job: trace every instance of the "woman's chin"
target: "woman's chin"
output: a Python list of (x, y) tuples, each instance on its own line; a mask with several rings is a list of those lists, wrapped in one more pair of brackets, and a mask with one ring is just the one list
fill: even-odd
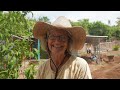
[(55, 54), (65, 53), (61, 50), (63, 49), (54, 49), (52, 52)]

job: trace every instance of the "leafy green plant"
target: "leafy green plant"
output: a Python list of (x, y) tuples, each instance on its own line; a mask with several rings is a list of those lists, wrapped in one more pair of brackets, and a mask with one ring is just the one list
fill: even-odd
[(4, 66), (3, 64), (4, 67), (0, 69), (0, 78), (13, 79), (19, 78), (18, 77), (18, 70), (20, 66), (20, 64), (17, 64), (17, 63), (16, 59), (13, 55), (12, 60), (6, 61), (3, 62)]
[(0, 78), (7, 79), (14, 79), (18, 78), (18, 72), (19, 68), (21, 65), (22, 60), (28, 57), (33, 56), (34, 56), (32, 52), (30, 52), (30, 46), (32, 42), (31, 40), (32, 34), (32, 29), (35, 22), (34, 20), (30, 20), (25, 17), (26, 14), (30, 12), (24, 11), (25, 12), (19, 11), (9, 11), (5, 13), (5, 12), (0, 11)]
[(31, 65), (26, 69), (24, 73), (25, 73), (25, 78), (28, 79), (34, 79), (35, 73), (36, 75), (35, 65), (31, 64), (33, 65)]
[(113, 48), (114, 51), (118, 51), (120, 47), (119, 45), (115, 45)]

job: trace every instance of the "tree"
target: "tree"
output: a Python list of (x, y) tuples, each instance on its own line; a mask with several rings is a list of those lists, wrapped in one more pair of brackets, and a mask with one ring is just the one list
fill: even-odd
[(82, 19), (84, 20), (79, 20), (76, 22), (71, 21), (71, 25), (74, 26), (81, 26), (85, 29), (87, 34), (89, 34), (88, 31), (89, 31), (89, 27), (91, 23), (90, 24), (89, 19)]
[(95, 22), (94, 22), (90, 25), (89, 30), (89, 34), (92, 35), (105, 36), (106, 36), (109, 31), (108, 29), (109, 27), (110, 26), (106, 25), (103, 23), (99, 21)]
[(118, 27), (120, 27), (120, 18), (116, 18), (118, 19), (116, 22)]
[(30, 37), (32, 37), (32, 30), (34, 23), (34, 21), (29, 21), (25, 16), (26, 13), (27, 15), (27, 12), (15, 11), (13, 11), (3, 12), (1, 10), (0, 15), (0, 67), (1, 65), (0, 72), (0, 78), (17, 78), (18, 76), (18, 70), (21, 64), (21, 62), (25, 56), (26, 57), (32, 56), (35, 55), (31, 52), (30, 51), (30, 45), (32, 42), (30, 41)]
[(49, 18), (46, 16), (42, 16), (44, 17), (39, 17), (38, 21), (46, 22), (47, 23), (51, 23)]
[(89, 19), (85, 19), (81, 20), (78, 20), (80, 24), (80, 26), (81, 26), (85, 29), (87, 34), (89, 34), (89, 27), (91, 24), (89, 21)]
[(120, 40), (120, 27), (116, 26), (115, 26), (113, 27), (112, 28), (112, 34), (111, 32), (112, 38)]

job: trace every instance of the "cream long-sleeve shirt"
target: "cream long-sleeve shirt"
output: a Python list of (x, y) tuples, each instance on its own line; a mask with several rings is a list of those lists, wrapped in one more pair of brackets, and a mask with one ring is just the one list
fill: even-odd
[[(57, 77), (57, 79), (92, 79), (90, 69), (87, 62), (82, 58), (73, 56), (72, 55), (60, 69), (58, 72)], [(50, 64), (50, 60), (48, 60), (40, 66), (38, 70), (38, 73), (36, 79), (54, 79), (55, 77), (55, 72), (51, 69)]]

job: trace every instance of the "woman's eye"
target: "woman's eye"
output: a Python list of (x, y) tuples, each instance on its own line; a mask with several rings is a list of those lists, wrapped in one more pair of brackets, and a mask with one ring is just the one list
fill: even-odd
[(65, 37), (63, 36), (59, 37), (62, 39), (65, 39)]

